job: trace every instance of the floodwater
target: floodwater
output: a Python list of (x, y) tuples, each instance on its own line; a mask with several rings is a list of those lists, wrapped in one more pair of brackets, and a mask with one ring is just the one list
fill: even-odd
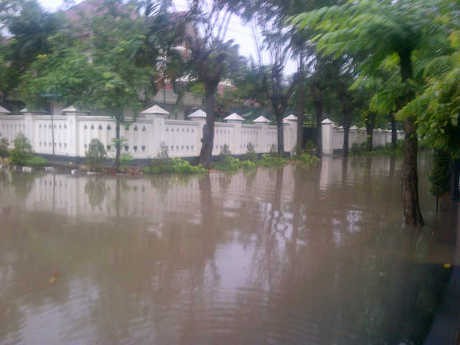
[(422, 206), (428, 225), (422, 233), (413, 233), (402, 227), (399, 177), (401, 164), (397, 159), (377, 158), (325, 159), (316, 168), (304, 169), (292, 166), (231, 175), (212, 173), (208, 176), (184, 178), (159, 176), (142, 178), (75, 176), (59, 174), (38, 174), (0, 172), (0, 344), (111, 344), (217, 344), (221, 345), (256, 344), (420, 344), (429, 330), (433, 313), (440, 301), (451, 270), (442, 264), (455, 264), (456, 210), (434, 215), (434, 199), (428, 195), (427, 162), (421, 161), (421, 190)]

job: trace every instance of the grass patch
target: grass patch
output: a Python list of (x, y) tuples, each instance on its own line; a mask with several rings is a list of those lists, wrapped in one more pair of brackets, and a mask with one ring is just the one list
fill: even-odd
[(153, 160), (151, 165), (144, 168), (143, 172), (147, 174), (163, 174), (167, 173), (178, 174), (200, 174), (208, 171), (200, 165), (193, 166), (187, 161), (183, 159), (177, 158), (167, 158), (165, 159), (159, 159)]

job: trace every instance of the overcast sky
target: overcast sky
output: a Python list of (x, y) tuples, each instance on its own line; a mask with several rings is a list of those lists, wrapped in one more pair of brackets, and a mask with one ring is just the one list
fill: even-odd
[[(239, 50), (240, 54), (247, 57), (252, 57), (256, 62), (257, 58), (256, 47), (254, 41), (252, 31), (250, 25), (245, 25), (237, 16), (233, 16), (227, 33), (227, 39), (233, 39), (239, 46)], [(45, 9), (52, 12), (65, 7), (64, 0), (38, 0)], [(187, 10), (187, 0), (174, 0), (174, 5), (176, 10)], [(292, 62), (288, 64), (285, 73), (290, 74), (295, 71), (295, 64)], [(263, 63), (269, 63), (269, 59), (267, 58), (267, 54), (265, 54)], [(73, 3), (78, 3), (83, 0), (73, 0)]]

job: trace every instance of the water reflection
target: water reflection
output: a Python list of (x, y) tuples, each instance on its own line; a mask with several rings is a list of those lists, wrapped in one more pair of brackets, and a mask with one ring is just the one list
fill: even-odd
[[(411, 234), (400, 229), (398, 162), (382, 159), (341, 161), (323, 160), (320, 168), (306, 170), (290, 166), (280, 169), (258, 169), (255, 173), (215, 174), (188, 178), (168, 177), (128, 179), (117, 177), (102, 178), (59, 175), (1, 175), (0, 280), (0, 344), (373, 344), (420, 343), (429, 325), (431, 313), (438, 301), (438, 293), (449, 272), (439, 265), (452, 256), (452, 249), (431, 233)], [(23, 179), (27, 179), (27, 193), (20, 192)], [(443, 227), (442, 218), (435, 227)], [(448, 226), (456, 227), (455, 218)]]

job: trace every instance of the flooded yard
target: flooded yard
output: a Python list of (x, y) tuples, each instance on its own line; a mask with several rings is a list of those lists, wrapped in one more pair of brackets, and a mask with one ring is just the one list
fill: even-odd
[(263, 169), (229, 175), (218, 173), (188, 178), (163, 176), (139, 178), (83, 176), (79, 177), (60, 174), (23, 174), (0, 171), (0, 344), (159, 344), (217, 344), (221, 345), (254, 344), (421, 344), (430, 327), (433, 314), (439, 303), (450, 272), (449, 264), (455, 264), (456, 214), (448, 211), (437, 217), (434, 213), (434, 200), (429, 194), (427, 161), (421, 160), (420, 188), (422, 208), (428, 224), (422, 232), (415, 234), (403, 228), (400, 194), (400, 161), (389, 157), (342, 159), (324, 158), (318, 167), (306, 169), (290, 165), (280, 169)]

